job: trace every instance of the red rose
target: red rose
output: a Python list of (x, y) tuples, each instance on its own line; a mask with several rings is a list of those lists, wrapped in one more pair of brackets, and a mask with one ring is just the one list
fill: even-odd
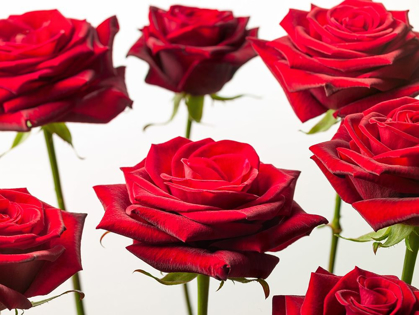
[(406, 11), (387, 11), (382, 4), (366, 0), (347, 0), (329, 10), (313, 6), (310, 11), (291, 10), (280, 24), (289, 35), (270, 42), (254, 39), (252, 40), (254, 47), (283, 88), (298, 118), (304, 122), (323, 113), (329, 109), (338, 109), (341, 116), (362, 111), (381, 101), (404, 96), (413, 96), (419, 94), (419, 41), (416, 34), (411, 29)]
[(376, 230), (398, 223), (419, 225), (419, 217), (419, 100), (407, 97), (380, 103), (361, 113), (349, 115), (344, 119), (340, 128), (332, 140), (312, 146), (310, 150), (314, 153), (313, 159), (318, 165), (342, 199), (351, 204), (366, 220)]
[(34, 197), (25, 189), (0, 189), (0, 309), (27, 309), (31, 307), (31, 303), (27, 298), (39, 295), (45, 295), (49, 293), (81, 269), (80, 248), (82, 229), (86, 215), (66, 212), (52, 207)]
[(112, 64), (112, 51), (113, 39), (119, 28), (116, 17), (109, 18), (95, 29), (87, 21), (65, 18), (57, 10), (29, 12), (18, 16), (12, 16), (0, 21), (0, 130), (26, 131), (33, 127), (55, 122), (74, 122), (107, 123), (132, 103), (127, 94), (124, 79), (124, 67), (114, 68)]
[(195, 142), (179, 137), (165, 143), (152, 146), (146, 158), (136, 166), (122, 169), (126, 180), (126, 184), (94, 187), (105, 209), (105, 214), (98, 227), (134, 239), (134, 244), (126, 248), (131, 252), (158, 270), (165, 272), (189, 272), (203, 274), (224, 280), (230, 277), (245, 277), (266, 278), (278, 262), (278, 258), (264, 252), (281, 250), (301, 237), (309, 234), (313, 228), (327, 221), (322, 217), (305, 213), (293, 199), (294, 189), (300, 172), (278, 169), (269, 164), (260, 163), (258, 155), (250, 145), (226, 140), (217, 142), (207, 139)]
[(250, 43), (246, 40), (246, 36), (257, 36), (257, 29), (246, 30), (249, 17), (234, 17), (232, 11), (222, 11), (181, 6), (175, 5), (167, 11), (154, 7), (150, 7), (149, 17), (150, 25), (143, 28), (141, 37), (132, 47), (128, 54), (142, 59), (148, 63), (150, 68), (145, 81), (150, 84), (157, 85), (175, 92), (184, 92), (194, 95), (202, 95), (216, 93), (231, 79), (236, 71), (245, 63), (256, 55)]
[(316, 272), (312, 274), (306, 296), (274, 296), (273, 301), (273, 315), (385, 315), (419, 315), (419, 291), (415, 288), (398, 279), (396, 276), (381, 276), (361, 269), (357, 267), (343, 277), (336, 276), (320, 268)]

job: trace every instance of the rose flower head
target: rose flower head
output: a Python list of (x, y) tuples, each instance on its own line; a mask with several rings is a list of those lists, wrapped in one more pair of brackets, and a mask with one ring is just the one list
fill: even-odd
[(246, 29), (249, 17), (235, 17), (231, 11), (222, 11), (174, 5), (167, 11), (151, 6), (149, 13), (149, 20), (150, 24), (142, 29), (142, 35), (139, 39), (131, 48), (128, 55), (135, 56), (147, 62), (150, 67), (145, 81), (150, 84), (156, 85), (178, 93), (182, 92), (194, 95), (212, 94), (218, 92), (227, 82), (231, 80), (235, 72), (245, 63), (256, 55), (250, 43), (246, 40), (247, 36), (257, 37), (257, 29)]
[(390, 226), (399, 223), (410, 225), (419, 225), (419, 101), (409, 97), (406, 97), (380, 103), (361, 113), (349, 115), (344, 119), (338, 131), (332, 140), (312, 146), (310, 149), (314, 154), (313, 158), (342, 199), (352, 205), (375, 230)]
[(50, 206), (34, 197), (25, 189), (0, 189), (0, 310), (6, 309), (27, 309), (33, 306), (28, 298), (49, 293), (81, 269), (80, 245), (83, 226), (86, 215), (84, 214), (66, 212)]
[(328, 222), (321, 216), (306, 214), (292, 198), (299, 172), (279, 169), (270, 164), (261, 163), (257, 154), (250, 145), (229, 140), (219, 141), (208, 139), (195, 142), (179, 137), (167, 142), (152, 146), (146, 158), (136, 166), (123, 169), (126, 183), (118, 185), (96, 186), (95, 190), (105, 209), (105, 214), (98, 227), (133, 239), (133, 244), (126, 248), (146, 263), (163, 272), (186, 272), (204, 274), (220, 280), (235, 277), (267, 278), (278, 262), (278, 257), (265, 253), (283, 249), (303, 236), (308, 235), (314, 227)]
[(361, 269), (357, 267), (342, 277), (333, 275), (321, 268), (312, 274), (306, 296), (274, 296), (273, 301), (273, 315), (391, 315), (415, 315), (419, 314), (419, 292), (416, 288), (409, 285), (399, 279), (395, 276), (382, 276)]
[(291, 9), (280, 24), (288, 35), (269, 42), (252, 38), (253, 46), (281, 85), (292, 107), (299, 119), (303, 122), (320, 115), (329, 109), (338, 110), (338, 115), (342, 116), (363, 111), (379, 102), (404, 96), (414, 96), (419, 94), (419, 41), (409, 22), (407, 11), (389, 11), (382, 4), (367, 0), (347, 0), (330, 9), (324, 9), (313, 5), (309, 12)]
[(73, 122), (106, 123), (110, 121), (132, 103), (128, 96), (124, 79), (124, 67), (114, 68), (112, 61), (112, 49), (114, 37), (119, 29), (117, 17), (111, 17), (95, 28), (84, 20), (66, 18), (57, 10), (29, 12), (21, 15), (13, 15), (0, 21), (0, 130), (27, 131), (34, 127), (56, 122)]

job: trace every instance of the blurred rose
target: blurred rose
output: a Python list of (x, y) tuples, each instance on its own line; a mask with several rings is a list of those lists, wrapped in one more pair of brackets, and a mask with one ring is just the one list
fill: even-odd
[(27, 309), (31, 307), (31, 303), (28, 298), (49, 293), (81, 269), (80, 245), (83, 226), (86, 215), (66, 212), (48, 205), (29, 194), (26, 189), (0, 189), (0, 309)]
[(218, 92), (233, 76), (236, 71), (245, 63), (256, 55), (250, 43), (246, 41), (246, 36), (257, 36), (257, 29), (246, 30), (249, 17), (234, 17), (232, 11), (223, 11), (204, 9), (176, 5), (170, 7), (168, 11), (154, 7), (150, 7), (149, 17), (150, 25), (143, 28), (141, 37), (131, 48), (128, 55), (135, 56), (147, 62), (150, 68), (145, 81), (150, 84), (157, 85), (175, 92), (184, 92), (194, 95), (212, 94)]

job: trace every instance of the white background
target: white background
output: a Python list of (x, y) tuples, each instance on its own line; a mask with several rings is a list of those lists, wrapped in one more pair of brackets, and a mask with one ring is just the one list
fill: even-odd
[[(172, 93), (161, 88), (144, 84), (144, 80), (148, 67), (146, 63), (134, 57), (125, 58), (127, 51), (141, 34), (137, 29), (147, 24), (148, 6), (152, 4), (166, 9), (172, 4), (179, 4), (233, 10), (236, 16), (251, 16), (250, 27), (260, 26), (260, 38), (272, 39), (285, 35), (279, 24), (290, 7), (306, 10), (311, 6), (309, 0), (262, 0), (256, 1), (244, 0), (180, 1), (176, 3), (168, 0), (106, 1), (3, 0), (0, 5), (1, 18), (33, 10), (57, 8), (66, 16), (90, 21), (95, 26), (110, 16), (117, 15), (121, 28), (114, 46), (114, 65), (126, 65), (128, 90), (134, 102), (133, 110), (128, 110), (106, 125), (69, 124), (77, 151), (86, 160), (79, 160), (69, 146), (56, 140), (56, 146), (68, 211), (88, 213), (83, 239), (82, 252), (84, 270), (81, 274), (87, 314), (186, 314), (181, 286), (166, 287), (141, 274), (132, 274), (133, 270), (141, 268), (155, 274), (160, 274), (125, 250), (130, 240), (115, 234), (106, 236), (101, 248), (99, 240), (104, 231), (94, 229), (103, 215), (103, 209), (91, 187), (98, 184), (123, 183), (123, 177), (119, 167), (134, 165), (145, 157), (151, 143), (161, 143), (185, 132), (186, 110), (182, 106), (176, 119), (167, 126), (151, 128), (144, 133), (141, 127), (150, 122), (163, 122), (170, 116)], [(296, 199), (307, 212), (316, 213), (331, 219), (334, 205), (334, 191), (310, 157), (309, 146), (330, 139), (334, 131), (312, 136), (305, 136), (299, 129), (308, 130), (315, 121), (302, 125), (292, 111), (279, 85), (259, 58), (255, 58), (239, 70), (232, 81), (225, 86), (220, 95), (230, 96), (242, 93), (258, 94), (262, 99), (243, 98), (226, 104), (206, 102), (203, 124), (193, 126), (192, 137), (195, 141), (209, 136), (216, 140), (229, 139), (250, 143), (258, 152), (262, 161), (284, 168), (302, 170), (296, 189)], [(310, 275), (319, 266), (327, 267), (330, 242), (330, 229), (316, 229), (312, 234), (277, 254), (281, 261), (268, 279), (272, 293), (266, 301), (260, 286), (256, 283), (240, 284), (226, 283), (222, 290), (216, 292), (218, 281), (211, 280), (209, 313), (214, 314), (271, 314), (271, 295), (305, 293)], [(56, 202), (43, 135), (35, 132), (27, 142), (0, 159), (0, 188), (27, 187), (33, 195), (51, 204)], [(355, 265), (378, 273), (400, 275), (404, 253), (404, 244), (373, 254), (371, 244), (360, 244), (341, 240), (338, 254), (336, 273), (342, 275), (353, 269)], [(369, 227), (349, 205), (343, 205), (342, 222), (345, 236), (357, 236), (370, 231)], [(26, 312), (31, 315), (44, 314), (74, 315), (73, 296), (69, 295)], [(419, 3), (414, 0), (383, 0), (386, 8), (396, 10), (410, 9), (411, 24), (419, 27)], [(15, 133), (3, 132), (0, 136), (0, 150), (5, 151), (12, 142)], [(330, 0), (317, 0), (314, 4), (330, 8), (340, 2)], [(56, 295), (72, 287), (68, 281), (52, 293)], [(196, 283), (191, 283), (192, 302), (196, 305)], [(419, 271), (414, 278), (413, 284), (419, 285)]]

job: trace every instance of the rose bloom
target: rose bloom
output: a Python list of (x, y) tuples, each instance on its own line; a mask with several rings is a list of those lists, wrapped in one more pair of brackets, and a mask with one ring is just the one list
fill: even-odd
[(193, 142), (184, 138), (179, 137), (164, 143), (152, 146), (146, 158), (134, 167), (123, 168), (126, 184), (97, 186), (95, 190), (105, 209), (105, 214), (98, 227), (133, 239), (133, 245), (126, 247), (129, 251), (158, 270), (165, 272), (187, 272), (203, 274), (222, 280), (232, 277), (244, 277), (267, 278), (278, 262), (278, 257), (265, 253), (283, 249), (303, 236), (308, 235), (314, 227), (328, 222), (322, 217), (305, 213), (292, 198), (299, 172), (279, 169), (269, 164), (260, 163), (257, 153), (250, 145), (233, 141), (216, 141), (209, 139)]
[(70, 213), (54, 208), (32, 196), (26, 189), (0, 189), (0, 309), (27, 309), (32, 306), (28, 298), (49, 293), (81, 269), (80, 246), (82, 230), (86, 214)]
[(149, 13), (150, 26), (145, 26), (142, 30), (142, 35), (129, 51), (128, 55), (135, 56), (147, 62), (150, 68), (145, 81), (150, 84), (156, 85), (175, 92), (184, 92), (194, 95), (212, 94), (218, 92), (233, 76), (236, 71), (245, 63), (256, 55), (250, 43), (246, 40), (246, 36), (257, 36), (257, 29), (246, 29), (249, 17), (234, 17), (232, 11), (221, 11), (174, 5), (167, 11), (151, 6)]
[(330, 9), (324, 9), (313, 5), (309, 12), (291, 9), (286, 17), (282, 20), (281, 25), (288, 35), (269, 42), (255, 39), (252, 40), (255, 49), (281, 85), (299, 119), (303, 122), (320, 115), (329, 109), (337, 110), (340, 116), (360, 112), (381, 101), (404, 96), (413, 96), (419, 94), (419, 41), (416, 33), (412, 31), (408, 18), (407, 11), (388, 11), (382, 4), (366, 0), (348, 0)]
[(273, 301), (273, 315), (391, 315), (419, 315), (419, 291), (415, 288), (398, 279), (396, 276), (382, 276), (361, 269), (357, 267), (343, 277), (333, 275), (321, 268), (312, 274), (306, 296), (274, 296)]
[(74, 122), (107, 123), (132, 103), (128, 96), (124, 80), (124, 67), (114, 68), (112, 62), (112, 48), (114, 37), (119, 29), (116, 17), (111, 17), (95, 28), (84, 20), (65, 18), (58, 10), (29, 12), (22, 15), (14, 15), (0, 21), (0, 130), (27, 131), (31, 128), (55, 122)]
[(353, 206), (375, 230), (398, 223), (419, 225), (419, 100), (407, 97), (380, 103), (361, 113), (347, 116), (343, 121), (333, 140), (315, 145), (309, 149), (314, 153), (313, 158), (342, 199)]

